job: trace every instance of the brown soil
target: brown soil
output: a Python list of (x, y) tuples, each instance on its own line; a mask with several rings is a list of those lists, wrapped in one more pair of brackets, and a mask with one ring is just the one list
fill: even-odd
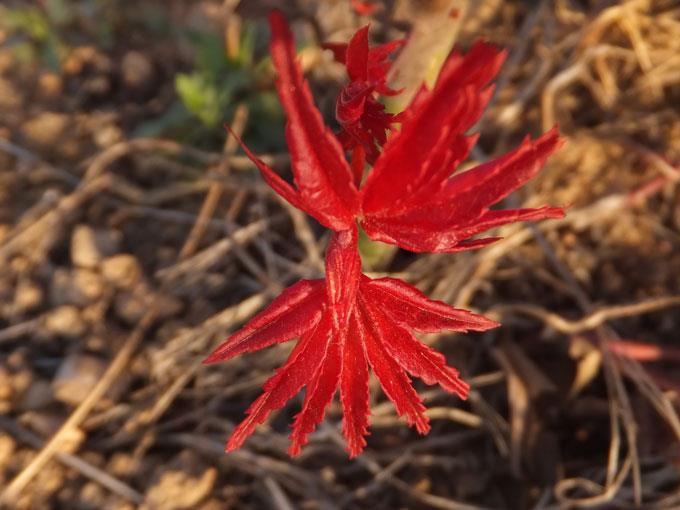
[[(248, 108), (245, 137), (283, 171), (287, 164), (280, 113), (265, 114), (273, 85), (265, 64), (267, 35), (263, 17), (271, 7), (284, 7), (305, 43), (302, 60), (320, 106), (330, 116), (343, 72), (315, 46), (319, 39), (343, 40), (363, 23), (345, 0), (240, 2), (201, 1), (63, 2), (6, 2), (0, 9), (0, 497), (8, 508), (30, 509), (407, 508), (476, 509), (680, 507), (679, 337), (680, 315), (680, 3), (668, 0), (522, 2), (494, 0), (470, 3), (456, 44), (464, 49), (481, 36), (511, 50), (492, 105), (478, 127), (482, 134), (475, 159), (493, 157), (558, 123), (567, 143), (533, 184), (507, 200), (512, 203), (567, 205), (567, 219), (505, 228), (500, 242), (481, 251), (448, 255), (392, 254), (374, 269), (400, 275), (435, 298), (480, 311), (503, 322), (502, 328), (480, 335), (441, 335), (427, 337), (473, 384), (472, 396), (465, 404), (438, 389), (417, 386), (426, 397), (434, 430), (423, 438), (404, 425), (375, 384), (372, 393), (372, 431), (365, 454), (350, 462), (342, 446), (340, 403), (335, 402), (299, 459), (286, 456), (288, 427), (302, 400), (298, 397), (258, 430), (240, 451), (225, 455), (222, 445), (267, 376), (286, 358), (288, 345), (207, 367), (199, 361), (283, 287), (302, 277), (319, 276), (326, 236), (320, 226), (279, 202), (245, 158), (225, 147), (223, 129), (190, 116), (175, 124), (167, 114), (179, 105), (175, 76), (195, 70), (203, 47), (189, 32), (239, 42), (243, 27), (255, 27), (253, 59), (240, 70), (250, 81), (226, 104), (223, 119), (232, 122)], [(376, 40), (396, 37), (447, 2), (417, 2), (384, 2), (371, 24)], [(32, 8), (48, 20), (48, 34), (8, 21)], [(207, 218), (200, 213), (211, 193), (214, 207)], [(194, 237), (196, 223), (207, 219), (202, 232)]]

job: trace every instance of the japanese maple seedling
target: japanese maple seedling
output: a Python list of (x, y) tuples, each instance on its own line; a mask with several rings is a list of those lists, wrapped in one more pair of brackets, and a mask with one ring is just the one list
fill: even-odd
[[(479, 118), (492, 94), (492, 82), (506, 55), (486, 43), (476, 43), (466, 55), (455, 53), (448, 59), (433, 90), (422, 89), (398, 119), (402, 127), (388, 136), (394, 118), (384, 112), (374, 95), (395, 93), (384, 84), (389, 55), (401, 45), (401, 41), (369, 49), (367, 28), (360, 29), (348, 45), (327, 45), (347, 67), (350, 83), (341, 91), (336, 110), (341, 129), (340, 139), (324, 124), (295, 58), (293, 37), (283, 16), (275, 11), (269, 17), (272, 36), (270, 49), (277, 74), (276, 88), (288, 120), (286, 131), (294, 182), (291, 186), (240, 142), (267, 182), (282, 197), (333, 231), (326, 255), (324, 280), (302, 280), (282, 292), (269, 306), (229, 338), (206, 359), (207, 363), (228, 360), (235, 356), (299, 338), (286, 363), (263, 386), (264, 393), (247, 409), (247, 417), (237, 426), (227, 444), (227, 450), (238, 449), (257, 426), (305, 387), (305, 400), (293, 423), (289, 453), (297, 456), (339, 388), (343, 412), (343, 430), (350, 456), (358, 455), (365, 448), (369, 414), (369, 367), (400, 415), (420, 433), (428, 433), (429, 425), (423, 402), (411, 384), (409, 374), (465, 399), (470, 388), (440, 354), (418, 340), (413, 332), (482, 331), (499, 325), (485, 317), (430, 299), (413, 286), (393, 278), (372, 279), (362, 274), (357, 242), (357, 223), (371, 238), (417, 252), (451, 252), (483, 247), (499, 239), (495, 237), (469, 239), (491, 228), (512, 222), (562, 217), (563, 210), (552, 206), (534, 209), (489, 209), (537, 174), (546, 159), (561, 145), (556, 128), (535, 140), (526, 139), (516, 150), (466, 171), (455, 173), (458, 165), (466, 159), (478, 136), (467, 133)], [(364, 168), (364, 154), (373, 165), (363, 185), (358, 168)], [(345, 150), (351, 150), (353, 162), (346, 161)]]

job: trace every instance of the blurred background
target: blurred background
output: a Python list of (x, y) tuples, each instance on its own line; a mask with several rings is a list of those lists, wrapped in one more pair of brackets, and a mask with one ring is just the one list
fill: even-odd
[[(379, 509), (680, 508), (680, 375), (680, 190), (680, 2), (667, 0), (579, 1), (425, 0), (370, 1), (4, 0), (0, 10), (0, 506), (24, 509), (62, 508), (87, 509)], [(299, 459), (286, 457), (288, 426), (301, 403), (299, 396), (258, 430), (240, 451), (224, 455), (223, 444), (264, 381), (289, 353), (290, 343), (206, 368), (199, 361), (283, 288), (300, 278), (321, 276), (327, 232), (277, 198), (232, 141), (227, 143), (223, 123), (230, 122), (252, 149), (283, 174), (288, 175), (283, 115), (274, 91), (265, 14), (272, 8), (282, 8), (294, 27), (302, 65), (319, 107), (332, 126), (335, 96), (347, 77), (319, 42), (344, 41), (369, 21), (374, 44), (411, 34), (411, 40), (394, 64), (406, 88), (436, 79), (438, 65), (454, 46), (464, 50), (481, 37), (510, 50), (490, 107), (476, 128), (482, 133), (474, 161), (497, 156), (558, 123), (567, 143), (533, 183), (507, 199), (508, 205), (568, 205), (567, 219), (501, 229), (503, 240), (483, 250), (456, 254), (416, 255), (362, 240), (363, 269), (373, 275), (396, 274), (433, 297), (501, 320), (503, 327), (483, 334), (425, 336), (474, 387), (468, 403), (416, 382), (426, 399), (434, 430), (423, 438), (408, 428), (373, 382), (371, 434), (365, 454), (349, 462), (342, 446), (340, 404), (336, 401)]]

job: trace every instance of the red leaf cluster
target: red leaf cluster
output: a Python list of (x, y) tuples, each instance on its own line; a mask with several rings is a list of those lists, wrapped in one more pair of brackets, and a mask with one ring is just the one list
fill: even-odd
[[(289, 184), (241, 144), (271, 187), (288, 201), (334, 231), (326, 253), (325, 279), (303, 280), (289, 288), (209, 356), (205, 362), (217, 362), (299, 337), (286, 363), (263, 386), (264, 392), (248, 409), (246, 419), (237, 426), (227, 445), (227, 450), (236, 449), (272, 411), (280, 408), (305, 386), (305, 401), (292, 426), (290, 454), (297, 455), (339, 387), (344, 419), (343, 430), (351, 457), (360, 453), (366, 444), (369, 411), (368, 384), (369, 366), (400, 414), (422, 434), (430, 430), (422, 401), (411, 385), (409, 374), (466, 399), (468, 388), (454, 368), (447, 366), (444, 356), (418, 341), (413, 332), (482, 331), (498, 325), (487, 318), (431, 300), (413, 286), (392, 278), (371, 279), (362, 274), (357, 242), (357, 221), (371, 238), (419, 252), (451, 252), (485, 246), (498, 238), (470, 239), (488, 229), (511, 222), (562, 217), (561, 208), (512, 209), (489, 208), (536, 175), (543, 163), (560, 145), (556, 128), (535, 140), (526, 139), (516, 150), (464, 172), (454, 173), (478, 138), (467, 133), (479, 118), (492, 94), (491, 83), (506, 55), (485, 43), (477, 43), (466, 55), (452, 54), (432, 91), (423, 88), (400, 117), (401, 130), (386, 138), (382, 153), (376, 153), (373, 167), (364, 184), (356, 177), (364, 159), (347, 162), (341, 143), (324, 123), (296, 61), (292, 35), (283, 16), (276, 11), (270, 15), (272, 59), (277, 72), (277, 92), (288, 118), (286, 136), (291, 155), (293, 185)], [(387, 55), (397, 47), (394, 43), (369, 50), (366, 28), (360, 30), (348, 45), (333, 45), (337, 58), (347, 64), (352, 86), (371, 92), (342, 91), (343, 113), (358, 126), (366, 120), (366, 106), (375, 100), (372, 92), (391, 93), (384, 83)]]
[[(361, 148), (369, 162), (373, 163), (379, 155), (379, 149), (387, 142), (387, 133), (392, 123), (396, 121), (396, 116), (385, 111), (385, 106), (375, 98), (375, 93), (386, 95), (395, 95), (399, 93), (386, 85), (386, 76), (391, 64), (388, 57), (403, 44), (404, 40), (398, 40), (373, 48), (369, 48), (368, 35), (369, 27), (365, 26), (356, 32), (348, 44), (340, 43), (327, 43), (322, 46), (332, 51), (336, 60), (346, 66), (350, 82), (341, 91), (336, 102), (336, 118), (342, 129), (338, 136), (345, 149)], [(354, 181), (359, 184), (360, 177)]]

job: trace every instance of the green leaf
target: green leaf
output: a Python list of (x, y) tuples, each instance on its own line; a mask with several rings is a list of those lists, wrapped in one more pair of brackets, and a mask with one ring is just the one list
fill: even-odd
[(175, 87), (177, 92), (186, 108), (203, 122), (208, 125), (213, 126), (217, 124), (221, 117), (220, 104), (220, 94), (214, 84), (203, 75), (196, 73), (191, 74), (178, 74), (175, 79)]
[(35, 8), (28, 8), (24, 9), (7, 10), (2, 21), (8, 28), (21, 31), (40, 42), (45, 41), (50, 33), (50, 27), (47, 19), (39, 9)]

